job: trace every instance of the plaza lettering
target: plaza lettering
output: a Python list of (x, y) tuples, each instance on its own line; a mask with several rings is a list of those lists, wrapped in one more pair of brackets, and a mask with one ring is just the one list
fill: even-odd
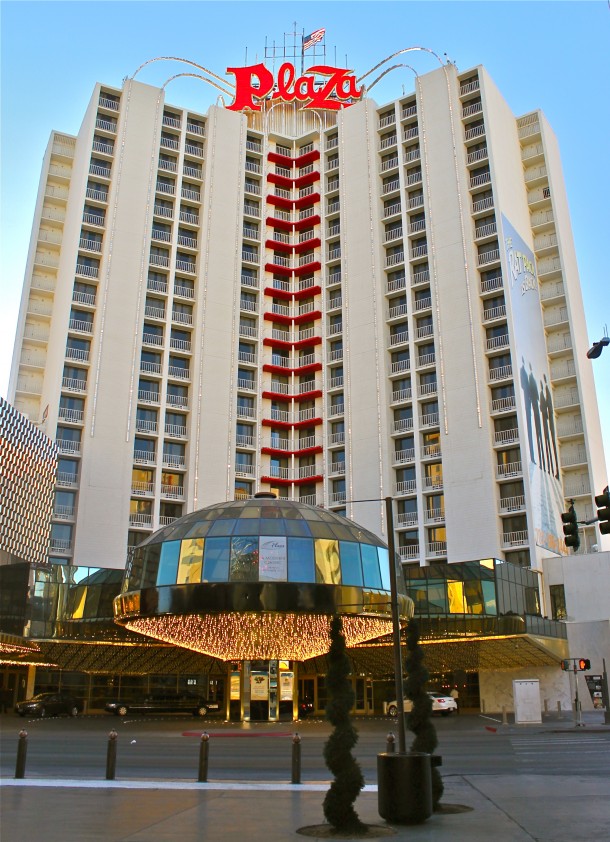
[[(336, 110), (350, 105), (362, 95), (362, 88), (358, 88), (355, 77), (348, 70), (324, 65), (318, 65), (308, 68), (302, 76), (297, 77), (293, 64), (285, 63), (280, 67), (275, 81), (272, 72), (262, 63), (244, 67), (227, 68), (227, 72), (234, 74), (236, 81), (235, 100), (227, 109), (241, 111), (247, 108), (257, 112), (261, 110), (260, 101), (268, 98), (272, 101), (304, 103), (304, 108)], [(317, 77), (326, 77), (322, 83)]]

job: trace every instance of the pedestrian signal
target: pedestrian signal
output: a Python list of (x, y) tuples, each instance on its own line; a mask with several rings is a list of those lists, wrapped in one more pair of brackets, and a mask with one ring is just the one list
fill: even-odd
[(591, 666), (590, 665), (590, 661), (591, 660), (582, 658), (578, 660), (578, 669), (582, 671), (589, 670), (590, 670)]

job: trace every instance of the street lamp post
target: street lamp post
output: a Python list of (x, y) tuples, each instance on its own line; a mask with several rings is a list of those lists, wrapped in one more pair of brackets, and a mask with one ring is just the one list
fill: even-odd
[(399, 753), (403, 755), (406, 751), (406, 732), (404, 716), (404, 704), (403, 675), (400, 638), (401, 632), (400, 626), (398, 596), (393, 511), (393, 502), (391, 497), (386, 497), (385, 501), (388, 531), (388, 540), (391, 602), (393, 633), (393, 646), (396, 696), (398, 709), (398, 723)]

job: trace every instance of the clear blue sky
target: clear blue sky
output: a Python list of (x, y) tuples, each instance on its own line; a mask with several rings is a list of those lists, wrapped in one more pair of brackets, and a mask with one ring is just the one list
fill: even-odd
[[(2, 51), (2, 175), (0, 351), (0, 394), (6, 396), (15, 328), (42, 157), (51, 129), (76, 133), (96, 80), (117, 86), (143, 62), (155, 56), (178, 56), (192, 59), (223, 76), (226, 66), (245, 64), (262, 57), (265, 43), (279, 45), (295, 23), (307, 33), (325, 26), (328, 63), (345, 61), (361, 75), (391, 53), (408, 46), (423, 45), (455, 61), (460, 71), (483, 63), (517, 115), (541, 107), (557, 134), (561, 149), (590, 339), (599, 340), (610, 317), (610, 273), (608, 260), (610, 175), (608, 149), (610, 134), (610, 9), (606, 0), (567, 2), (358, 2), (162, 2), (113, 2), (35, 2), (4, 0), (0, 3)], [(169, 84), (168, 101), (202, 111), (215, 99), (213, 89), (196, 80), (178, 80)], [(610, 459), (610, 347), (593, 363), (605, 437), (606, 460)], [(374, 91), (380, 104), (413, 89), (412, 74), (407, 70), (391, 73)], [(159, 85), (181, 69), (176, 64), (158, 63), (145, 70), (139, 80)], [(408, 59), (422, 73), (435, 67), (433, 58), (422, 54)]]

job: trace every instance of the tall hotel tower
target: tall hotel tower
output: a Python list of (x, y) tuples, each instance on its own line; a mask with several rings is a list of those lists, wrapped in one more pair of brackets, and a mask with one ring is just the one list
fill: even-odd
[[(393, 496), (396, 546), (405, 564), (499, 558), (540, 569), (542, 557), (564, 552), (560, 515), (572, 497), (581, 520), (593, 517), (592, 496), (607, 484), (582, 301), (557, 142), (541, 112), (515, 117), (482, 66), (462, 73), (449, 63), (415, 79), (415, 91), (381, 107), (367, 96), (336, 111), (265, 102), (261, 111), (236, 111), (219, 104), (202, 114), (166, 103), (164, 90), (128, 78), (121, 89), (97, 84), (77, 137), (54, 131), (45, 156), (24, 285), (9, 396), (15, 407), (58, 443), (60, 454), (50, 558), (87, 565), (123, 567), (128, 547), (192, 509), (264, 490), (343, 513), (388, 539), (383, 504), (374, 500)], [(583, 550), (599, 542), (593, 525), (585, 530)]]

